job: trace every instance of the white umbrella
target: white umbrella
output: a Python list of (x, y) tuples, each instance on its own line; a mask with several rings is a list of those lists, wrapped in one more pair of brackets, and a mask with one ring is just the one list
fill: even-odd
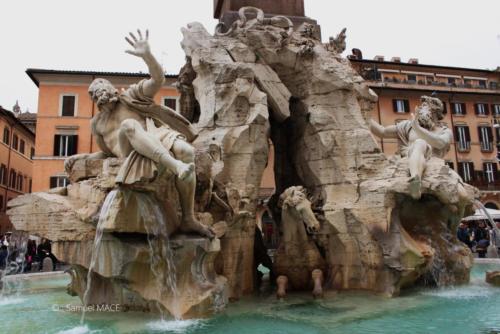
[[(467, 221), (484, 220), (488, 220), (488, 218), (482, 209), (477, 209), (474, 214), (474, 215), (466, 217), (463, 218), (463, 221)], [(491, 218), (494, 219), (500, 219), (500, 210), (490, 209), (486, 209)]]

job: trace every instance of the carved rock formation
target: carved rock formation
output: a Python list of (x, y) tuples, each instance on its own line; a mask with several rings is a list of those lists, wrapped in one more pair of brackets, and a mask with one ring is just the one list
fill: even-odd
[(486, 282), (492, 285), (500, 287), (500, 271), (488, 271), (490, 272), (486, 272)]
[[(422, 201), (414, 201), (409, 198), (407, 163), (403, 160), (388, 160), (381, 152), (368, 127), (369, 115), (377, 98), (346, 60), (330, 52), (315, 38), (307, 24), (295, 30), (291, 29), (282, 18), (264, 19), (262, 14), (247, 18), (245, 12), (259, 13), (255, 8), (240, 10), (246, 18), (235, 23), (229, 31), (212, 36), (198, 23), (190, 24), (183, 32), (183, 47), (196, 73), (193, 85), (196, 98), (200, 104), (201, 115), (198, 125), (205, 133), (204, 137), (226, 144), (219, 134), (223, 126), (242, 126), (235, 119), (230, 123), (218, 120), (230, 110), (250, 110), (237, 96), (258, 92), (262, 102), (253, 115), (261, 115), (263, 121), (260, 145), (249, 145), (257, 158), (259, 148), (267, 154), (266, 135), (268, 130), (267, 115), (269, 113), (270, 137), (275, 147), (275, 170), (276, 194), (281, 194), (288, 186), (303, 185), (310, 193), (323, 228), (315, 238), (328, 268), (324, 278), (331, 289), (362, 289), (394, 295), (402, 288), (423, 281), (439, 284), (467, 282), (471, 263), (471, 253), (457, 241), (452, 232), (460, 219), (471, 208), (478, 191), (466, 184), (440, 160), (430, 162), (423, 180)], [(262, 171), (245, 159), (243, 164), (238, 164), (226, 158), (224, 170), (216, 177), (223, 182), (234, 182), (240, 190)], [(232, 285), (232, 295), (246, 291), (234, 277), (228, 277)], [(264, 68), (273, 86), (262, 84), (258, 68)], [(223, 273), (237, 272), (240, 264), (233, 260)], [(245, 174), (245, 182), (235, 181), (236, 172)], [(248, 154), (248, 147), (231, 147), (231, 152), (241, 149), (241, 153)], [(238, 241), (223, 243), (223, 249)], [(284, 103), (272, 103), (277, 98)], [(235, 115), (249, 115), (239, 111)], [(252, 177), (246, 173), (257, 171)], [(260, 159), (259, 167), (265, 163)], [(277, 220), (280, 213), (275, 210)]]
[[(176, 229), (178, 224), (178, 199), (171, 177), (152, 184), (136, 185), (132, 188), (120, 188), (101, 225), (104, 233), (92, 274), (92, 282), (87, 301), (89, 305), (117, 303), (125, 309), (158, 311), (158, 306), (176, 316), (198, 316), (208, 314), (224, 306), (227, 300), (226, 279), (214, 272), (214, 260), (220, 249), (220, 240), (178, 235), (168, 238)], [(69, 179), (75, 182), (64, 188), (58, 188), (50, 193), (34, 193), (18, 197), (9, 203), (9, 214), (16, 228), (53, 240), (52, 251), (58, 259), (72, 265), (69, 292), (82, 298), (87, 286), (87, 274), (93, 250), (97, 223), (105, 197), (114, 186), (114, 179), (121, 164), (119, 159), (109, 158), (95, 161), (78, 160)], [(167, 241), (176, 279), (176, 296), (170, 289), (167, 274), (173, 268), (165, 268), (165, 264), (156, 258)], [(154, 193), (167, 195), (168, 201), (162, 204)]]
[[(399, 158), (386, 159), (370, 132), (367, 123), (376, 97), (346, 59), (330, 51), (315, 37), (314, 28), (308, 22), (295, 29), (285, 17), (267, 18), (256, 8), (242, 8), (239, 19), (227, 32), (211, 35), (197, 22), (184, 27), (182, 45), (187, 61), (178, 84), (181, 95), (182, 112), (198, 130), (198, 138), (192, 143), (196, 150), (196, 215), (200, 221), (213, 227), (221, 241), (174, 235), (170, 241), (177, 278), (178, 294), (171, 293), (165, 274), (173, 272), (172, 266), (159, 263), (153, 254), (163, 250), (168, 238), (179, 226), (179, 202), (172, 175), (158, 181), (119, 188), (102, 224), (104, 236), (92, 278), (97, 283), (90, 293), (90, 303), (117, 302), (131, 308), (150, 309), (159, 305), (175, 315), (205, 314), (224, 305), (226, 298), (236, 299), (254, 289), (254, 245), (258, 193), (271, 142), (274, 147), (276, 192), (269, 205), (284, 234), (286, 216), (278, 207), (278, 196), (291, 186), (303, 186), (310, 195), (308, 214), (314, 216), (321, 230), (304, 239), (305, 257), (294, 256), (303, 248), (290, 245), (283, 238), (275, 265), (278, 271), (302, 270), (299, 275), (278, 276), (279, 298), (284, 297), (287, 289), (310, 290), (316, 277), (316, 295), (321, 295), (318, 281), (327, 289), (356, 289), (395, 295), (403, 288), (417, 284), (451, 284), (467, 282), (472, 261), (470, 251), (456, 239), (454, 231), (461, 218), (471, 210), (478, 190), (467, 185), (439, 159), (431, 158), (422, 179), (422, 198), (416, 201), (410, 197), (407, 160)], [(9, 214), (15, 227), (54, 240), (54, 254), (62, 260), (73, 264), (71, 292), (82, 296), (98, 221), (105, 198), (115, 186), (115, 177), (123, 161), (111, 159), (94, 161), (77, 161), (70, 176), (72, 184), (65, 188), (21, 196), (9, 202)], [(310, 275), (313, 269), (320, 269), (323, 277)], [(248, 11), (258, 15), (246, 17)], [(311, 259), (315, 266), (306, 266)], [(303, 224), (300, 217), (295, 225)]]

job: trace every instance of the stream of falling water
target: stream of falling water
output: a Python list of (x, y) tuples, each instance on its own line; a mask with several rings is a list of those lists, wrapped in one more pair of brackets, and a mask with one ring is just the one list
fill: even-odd
[(489, 213), (486, 207), (478, 200), (474, 200), (474, 204), (483, 212), (491, 224), (494, 229), (495, 226), (495, 222)]
[[(150, 267), (158, 287), (160, 298), (168, 294), (167, 287), (169, 288), (172, 295), (172, 306), (171, 310), (172, 314), (176, 320), (181, 320), (182, 316), (179, 303), (179, 295), (177, 287), (177, 282), (176, 269), (173, 258), (173, 253), (171, 248), (166, 226), (167, 222), (164, 214), (157, 203), (149, 196), (138, 192), (137, 196), (138, 208), (146, 230), (150, 256), (151, 260)], [(158, 300), (155, 302), (161, 317), (161, 321), (164, 321), (165, 317), (163, 308)]]
[(96, 228), (96, 232), (93, 246), (91, 260), (88, 271), (87, 276), (87, 282), (86, 289), (83, 296), (83, 305), (81, 318), (79, 323), (83, 325), (85, 319), (85, 315), (88, 302), (88, 294), (90, 293), (91, 285), (92, 272), (95, 266), (96, 262), (99, 252), (102, 238), (103, 234), (103, 230), (102, 226), (108, 217), (109, 209), (113, 203), (117, 193), (117, 190), (112, 190), (107, 196), (100, 211), (99, 220)]

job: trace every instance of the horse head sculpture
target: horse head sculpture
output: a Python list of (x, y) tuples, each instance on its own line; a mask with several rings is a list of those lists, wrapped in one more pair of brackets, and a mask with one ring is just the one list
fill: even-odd
[(304, 223), (308, 233), (319, 232), (320, 224), (316, 218), (311, 207), (311, 203), (308, 199), (304, 187), (300, 186), (293, 186), (286, 189), (280, 196), (279, 205), (282, 209), (282, 220), (287, 221), (291, 220)]

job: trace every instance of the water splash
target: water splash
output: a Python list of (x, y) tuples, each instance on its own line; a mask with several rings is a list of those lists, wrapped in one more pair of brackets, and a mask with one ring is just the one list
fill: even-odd
[(113, 203), (116, 197), (117, 190), (113, 190), (109, 192), (101, 208), (98, 224), (97, 224), (95, 237), (92, 252), (92, 256), (87, 275), (87, 282), (86, 289), (83, 296), (83, 302), (82, 315), (80, 320), (80, 324), (84, 324), (86, 310), (88, 303), (88, 299), (91, 287), (91, 283), (92, 273), (96, 263), (100, 248), (103, 234), (103, 226), (104, 222), (108, 219), (109, 210)]
[(495, 227), (495, 222), (489, 213), (486, 207), (478, 200), (474, 200), (474, 205), (484, 213), (490, 223), (492, 227)]
[(184, 333), (187, 329), (192, 330), (200, 327), (204, 324), (199, 320), (181, 320), (167, 321), (161, 320), (148, 323), (146, 326), (149, 330), (154, 331), (165, 333), (165, 332), (170, 333)]
[(18, 304), (22, 303), (26, 300), (25, 298), (15, 297), (4, 297), (0, 299), (0, 307), (2, 306)]
[(65, 330), (60, 331), (56, 334), (82, 334), (91, 333), (91, 332), (87, 325), (81, 325)]

